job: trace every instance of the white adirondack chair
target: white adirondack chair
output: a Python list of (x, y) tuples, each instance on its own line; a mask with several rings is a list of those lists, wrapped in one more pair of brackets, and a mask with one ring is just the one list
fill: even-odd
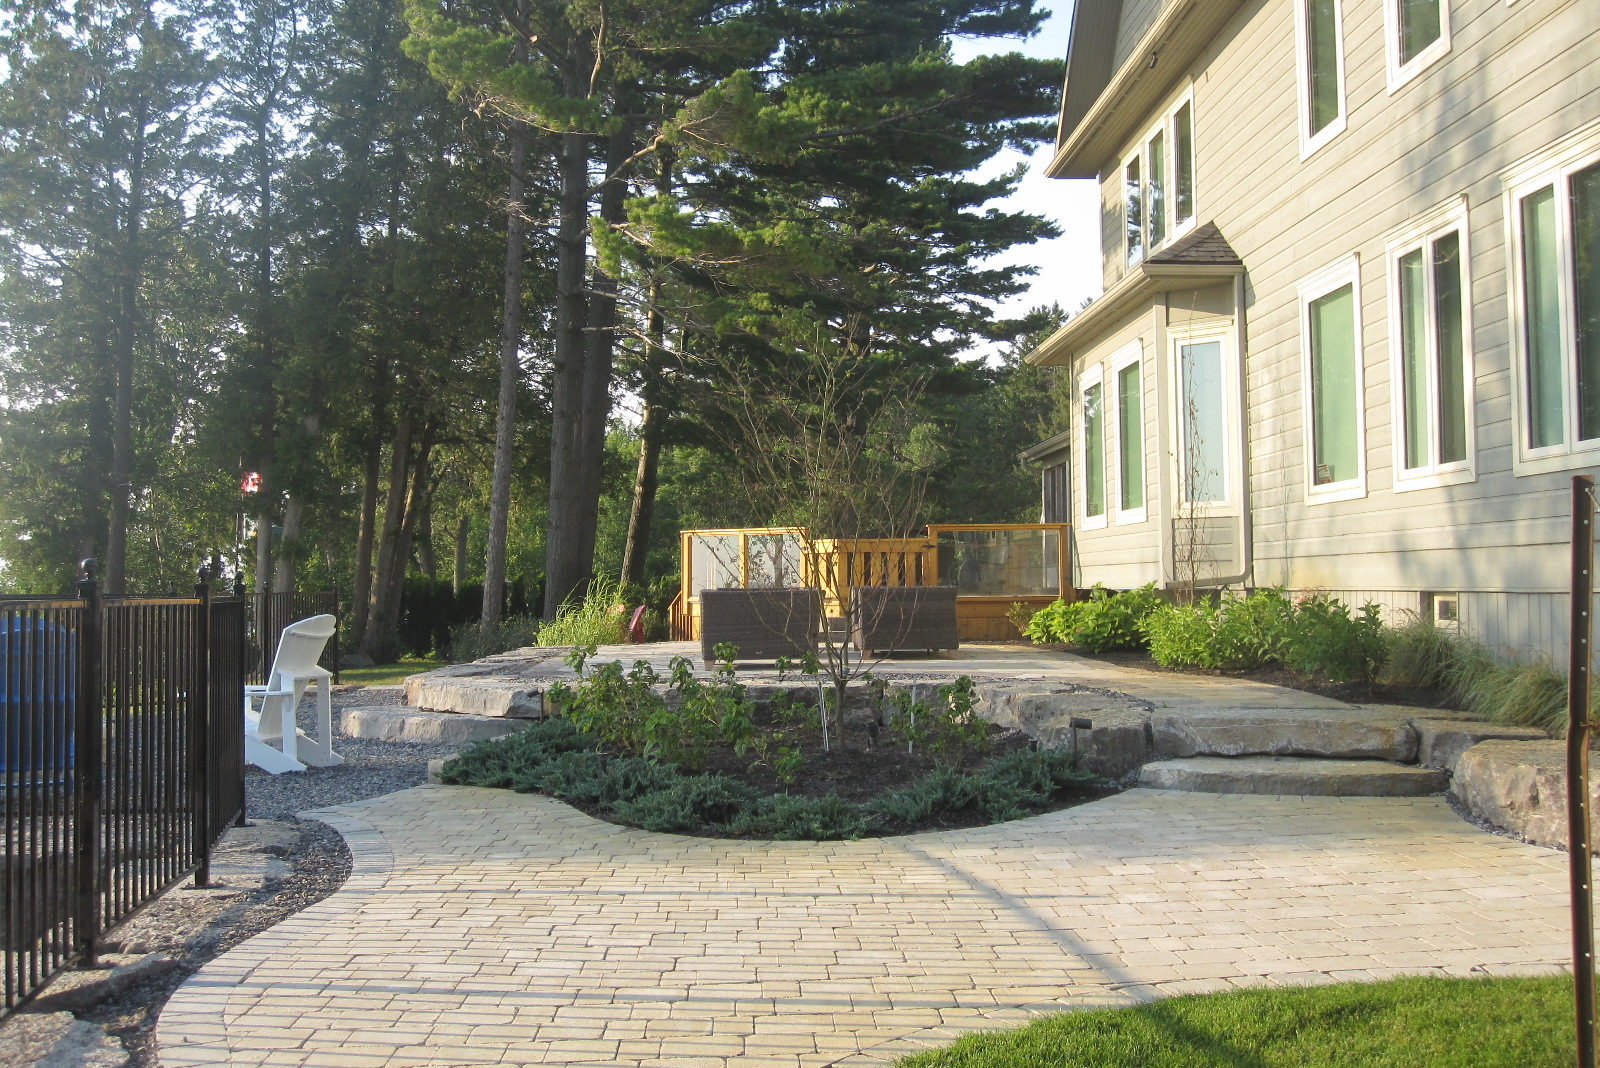
[[(283, 630), (266, 684), (245, 686), (245, 759), (273, 775), (289, 771), (304, 771), (308, 765), (323, 767), (344, 764), (344, 759), (332, 750), (331, 673), (316, 663), (337, 625), (334, 615), (322, 614), (295, 622)], [(317, 683), (317, 715), (315, 733), (310, 735), (296, 726), (296, 710), (312, 682)]]

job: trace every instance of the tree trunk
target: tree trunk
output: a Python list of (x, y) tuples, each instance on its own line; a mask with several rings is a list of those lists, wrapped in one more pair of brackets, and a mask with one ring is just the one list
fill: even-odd
[[(556, 611), (583, 583), (590, 564), (582, 555), (584, 540), (580, 515), (583, 490), (583, 413), (585, 377), (585, 327), (589, 324), (584, 290), (588, 215), (588, 136), (569, 132), (560, 136), (557, 248), (557, 281), (556, 329), (552, 375), (552, 418), (544, 618), (553, 619)], [(485, 589), (486, 602), (492, 591)]]
[(467, 563), (468, 545), (471, 528), (471, 517), (463, 513), (458, 519), (454, 542), (454, 563), (452, 581), (452, 592), (458, 595), (467, 583)]
[(398, 418), (392, 442), (383, 521), (379, 538), (367, 622), (360, 639), (359, 652), (380, 663), (388, 660), (394, 627), (398, 617), (398, 605), (392, 594), (396, 587), (393, 577), (396, 570), (404, 571), (404, 557), (399, 556), (405, 504), (410, 468), (413, 415), (407, 411)]
[(666, 414), (660, 401), (662, 366), (660, 356), (664, 334), (664, 316), (660, 307), (662, 287), (658, 280), (650, 285), (650, 304), (646, 333), (647, 352), (642, 370), (641, 393), (643, 404), (639, 452), (621, 571), (623, 583), (643, 585), (657, 488), (661, 436)]
[(424, 494), (414, 525), (413, 541), (415, 546), (417, 563), (423, 574), (432, 582), (437, 580), (437, 557), (433, 541), (431, 497)]
[(144, 259), (142, 221), (144, 205), (144, 163), (147, 116), (147, 103), (142, 95), (136, 100), (129, 126), (133, 137), (128, 173), (128, 199), (125, 219), (123, 256), (118, 283), (119, 303), (115, 353), (111, 493), (103, 589), (109, 594), (126, 593), (127, 531), (131, 506), (133, 461), (132, 416), (134, 370), (139, 309), (138, 297), (143, 275)]
[[(516, 394), (521, 375), (520, 354), (524, 248), (526, 224), (524, 203), (529, 129), (514, 121), (510, 133), (510, 172), (507, 201), (507, 229), (504, 273), (499, 388), (483, 595), (479, 623), (486, 629), (501, 623), (505, 577), (506, 543), (514, 456)], [(462, 568), (462, 549), (458, 546), (457, 576)], [(518, 52), (525, 58), (526, 45), (518, 43)]]
[(290, 492), (286, 498), (279, 551), (274, 564), (273, 588), (275, 592), (284, 593), (292, 592), (295, 586), (298, 558), (296, 553), (305, 507), (304, 495)]
[(363, 490), (354, 567), (353, 603), (355, 616), (350, 633), (359, 636), (365, 636), (369, 616), (372, 581), (374, 531), (381, 464), (381, 442), (375, 437), (370, 443), (365, 460), (363, 476)]

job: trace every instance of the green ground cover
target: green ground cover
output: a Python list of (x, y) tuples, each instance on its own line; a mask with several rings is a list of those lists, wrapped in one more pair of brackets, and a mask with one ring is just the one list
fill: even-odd
[(1426, 977), (1313, 987), (1273, 988), (1178, 997), (1132, 1008), (1063, 1013), (1016, 1030), (969, 1036), (948, 1047), (900, 1060), (902, 1068), (1275, 1068), (1382, 1066), (1386, 1068), (1536, 1068), (1574, 1063), (1571, 978), (1558, 977), (1470, 979)]

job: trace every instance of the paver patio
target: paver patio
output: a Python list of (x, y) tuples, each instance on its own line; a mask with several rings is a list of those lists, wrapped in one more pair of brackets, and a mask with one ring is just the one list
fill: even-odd
[(1159, 995), (1243, 985), (1361, 979), (1427, 971), (1498, 974), (1552, 971), (1568, 957), (1563, 854), (1481, 832), (1458, 818), (1441, 799), (1300, 798), (1131, 791), (1074, 809), (992, 827), (850, 843), (755, 843), (658, 835), (606, 825), (545, 797), (470, 788), (424, 787), (314, 814), (346, 835), (356, 870), (340, 892), (215, 960), (177, 992), (160, 1018), (160, 1056), (165, 1065), (873, 1065), (972, 1030), (1014, 1025), (1047, 1010), (1125, 1004)]

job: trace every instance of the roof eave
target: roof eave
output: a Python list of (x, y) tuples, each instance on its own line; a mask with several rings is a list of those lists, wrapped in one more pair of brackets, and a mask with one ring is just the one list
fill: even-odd
[(1126, 318), (1130, 311), (1156, 294), (1173, 288), (1172, 283), (1227, 279), (1244, 273), (1243, 264), (1155, 264), (1145, 263), (1123, 278), (1102, 296), (1066, 323), (1025, 357), (1027, 363), (1037, 366), (1070, 366), (1073, 356)]
[(1044, 173), (1053, 178), (1097, 178), (1105, 161), (1113, 157), (1142, 124), (1148, 121), (1150, 111), (1238, 8), (1242, 0), (1175, 0), (1159, 17), (1132, 50), (1079, 123), (1063, 137), (1058, 138), (1058, 147)]

